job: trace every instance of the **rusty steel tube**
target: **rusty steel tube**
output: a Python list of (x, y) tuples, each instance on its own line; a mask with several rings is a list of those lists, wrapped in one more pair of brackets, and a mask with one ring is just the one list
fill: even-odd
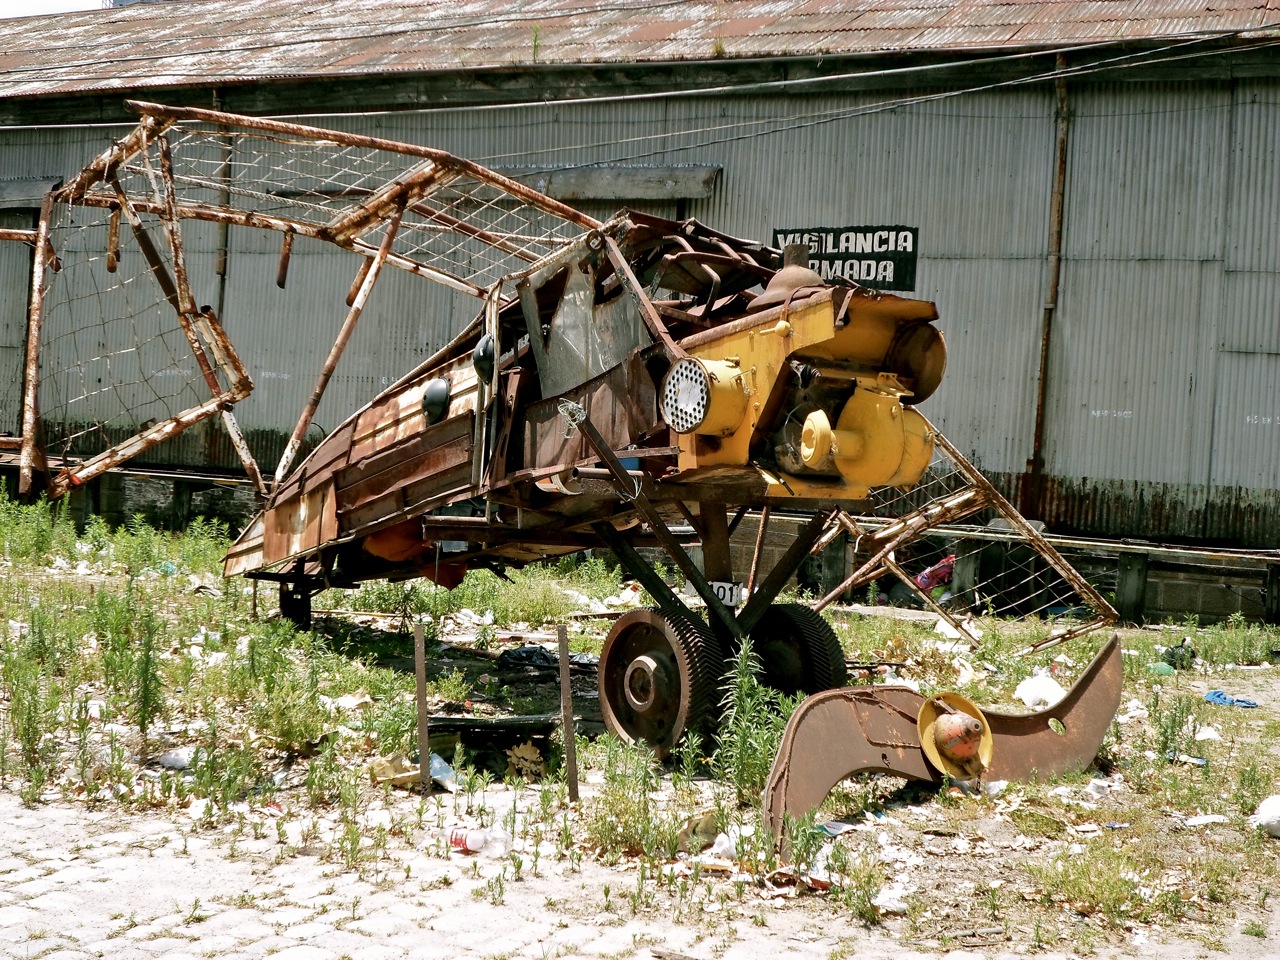
[[(181, 219), (196, 219), (214, 223), (255, 227), (296, 234), (313, 239), (324, 239), (321, 228), (305, 223), (248, 211), (234, 213), (200, 205), (187, 205), (177, 206), (176, 215)], [(483, 298), (485, 290), (469, 282), (402, 255), (391, 253), (385, 258), (388, 264), (477, 298)], [(113, 209), (120, 205), (119, 199), (88, 195), (76, 201), (81, 205)], [(364, 256), (376, 256), (377, 248), (357, 239), (335, 245)], [(139, 199), (130, 201), (134, 211), (162, 214), (165, 209), (162, 205)]]
[[(1043, 307), (1032, 455), (1028, 462), (1027, 478), (1022, 492), (1021, 503), (1023, 515), (1044, 518), (1044, 444), (1047, 413), (1048, 381), (1052, 329), (1060, 290), (1063, 225), (1067, 168), (1069, 120), (1066, 81), (1060, 77), (1056, 82), (1057, 101), (1054, 176), (1051, 195), (1048, 247), (1049, 287)], [(1059, 71), (1065, 70), (1065, 57), (1059, 53), (1056, 65)]]
[(29, 307), (24, 379), (19, 491), (24, 496), (31, 492), (38, 460), (43, 460), (37, 448), (39, 364), (41, 328), (46, 284), (45, 269), (49, 224), (53, 208), (53, 195), (46, 195), (43, 200), (36, 235), (32, 279), (32, 291)]
[(205, 109), (172, 107), (141, 101), (127, 100), (125, 105), (144, 116), (159, 117), (171, 122), (184, 119), (367, 148), (426, 158), (461, 171), (472, 177), (495, 186), (530, 205), (587, 229), (594, 229), (600, 225), (598, 221), (569, 206), (562, 204), (524, 185), (469, 161), (440, 150), (389, 140), (293, 123), (239, 115)]
[(275, 473), (275, 482), (277, 486), (282, 482), (297, 453), (322, 397), (360, 317), (396, 235), (404, 209), (398, 208), (388, 224), (379, 251), (366, 275), (320, 373), (310, 398), (279, 461)]

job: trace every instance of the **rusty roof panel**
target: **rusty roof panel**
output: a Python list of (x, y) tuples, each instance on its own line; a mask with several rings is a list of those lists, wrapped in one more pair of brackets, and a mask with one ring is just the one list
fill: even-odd
[(993, 46), (1046, 47), (1088, 40), (1153, 40), (1187, 33), (1276, 32), (1280, 13), (1259, 0), (1023, 0), (718, 0), (500, 0), (346, 0), (342, 5), (303, 0), (174, 0), (164, 3), (11, 20), (0, 60), (0, 98), (239, 82), (286, 77), (300, 78), (479, 69), (500, 66), (683, 61), (722, 58), (801, 55), (819, 49), (834, 55), (888, 51), (989, 49)]

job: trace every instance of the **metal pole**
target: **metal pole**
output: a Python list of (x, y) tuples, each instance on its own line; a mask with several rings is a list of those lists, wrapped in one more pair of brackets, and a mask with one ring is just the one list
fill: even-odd
[(419, 757), (420, 790), (425, 795), (429, 793), (431, 788), (429, 735), (426, 699), (425, 634), (423, 624), (416, 623), (414, 627), (414, 643), (416, 686), (417, 730)]
[(577, 803), (579, 798), (576, 756), (576, 731), (573, 710), (567, 631), (565, 625), (558, 625), (557, 631), (561, 693), (562, 721), (566, 781), (570, 803)]
[(766, 505), (762, 508), (759, 518), (758, 531), (749, 574), (744, 593), (749, 596), (754, 587), (758, 571), (761, 554), (764, 545), (770, 514), (770, 507)]
[[(1052, 331), (1060, 288), (1065, 187), (1067, 173), (1069, 118), (1066, 80), (1059, 78), (1056, 82), (1056, 127), (1054, 176), (1051, 195), (1048, 246), (1048, 289), (1042, 311), (1041, 338), (1032, 456), (1027, 465), (1027, 474), (1021, 496), (1021, 512), (1026, 516), (1044, 518), (1044, 449), (1047, 412), (1049, 361)], [(1066, 66), (1064, 55), (1057, 55), (1057, 70), (1064, 70)]]

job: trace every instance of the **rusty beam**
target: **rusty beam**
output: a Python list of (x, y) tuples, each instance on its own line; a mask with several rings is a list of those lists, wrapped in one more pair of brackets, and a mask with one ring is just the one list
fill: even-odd
[[(212, 223), (268, 229), (287, 234), (291, 233), (314, 239), (323, 239), (320, 227), (300, 221), (266, 215), (254, 211), (234, 212), (197, 204), (179, 204), (175, 215), (182, 219), (197, 219)], [(388, 264), (477, 298), (484, 297), (486, 289), (402, 255), (391, 253), (385, 258)], [(78, 201), (79, 205), (118, 210), (119, 198), (91, 194)], [(377, 248), (357, 239), (338, 246), (366, 257), (377, 256)], [(164, 211), (163, 205), (133, 198), (130, 202), (135, 211), (160, 214)]]
[(764, 544), (771, 511), (770, 507), (766, 505), (761, 510), (759, 518), (757, 535), (748, 577), (745, 588), (746, 595), (750, 596), (754, 586), (759, 568), (759, 564)]
[(833, 518), (833, 512), (821, 512), (814, 515), (805, 526), (798, 531), (791, 545), (758, 588), (753, 592), (737, 618), (744, 633), (749, 633), (759, 620), (810, 551), (816, 541)]
[(521, 183), (503, 176), (474, 163), (443, 151), (402, 142), (291, 123), (197, 108), (171, 107), (147, 102), (127, 100), (127, 106), (145, 117), (151, 116), (170, 121), (191, 120), (274, 134), (380, 150), (429, 159), (443, 166), (452, 167), (476, 179), (494, 186), (528, 204), (586, 229), (598, 229), (600, 222)]
[(679, 359), (687, 355), (684, 349), (673, 340), (663, 321), (645, 292), (612, 236), (604, 236), (608, 256), (616, 271), (629, 290), (636, 304), (645, 325), (671, 359)]
[(20, 456), (19, 493), (24, 496), (31, 495), (36, 471), (45, 472), (46, 466), (38, 442), (38, 397), (40, 345), (44, 298), (47, 287), (46, 276), (46, 261), (49, 226), (54, 204), (52, 195), (46, 195), (42, 202), (36, 236), (28, 320), (27, 340), (25, 361), (22, 421), (22, 445)]
[(39, 241), (39, 230), (12, 229), (6, 228), (0, 230), (0, 241), (11, 241), (24, 242), (33, 244)]
[(73, 469), (64, 470), (50, 482), (50, 496), (55, 498), (124, 462), (181, 433), (196, 423), (216, 414), (227, 404), (243, 398), (248, 391), (241, 392), (233, 390), (213, 398), (174, 417), (156, 424), (128, 441), (80, 463)]
[(969, 488), (939, 501), (931, 503), (896, 520), (871, 536), (872, 541), (882, 544), (874, 555), (860, 566), (839, 585), (813, 606), (815, 610), (822, 610), (846, 591), (866, 581), (875, 572), (883, 569), (885, 559), (890, 558), (896, 549), (935, 526), (954, 521), (974, 513), (987, 505), (978, 490)]
[(302, 440), (313, 418), (320, 401), (353, 332), (389, 252), (400, 224), (403, 210), (400, 206), (387, 224), (379, 251), (365, 277), (318, 377), (312, 393), (281, 456), (275, 472), (275, 482), (278, 487), (285, 477), (301, 446)]
[[(981, 472), (976, 469), (931, 423), (929, 427), (935, 438), (935, 443), (943, 448), (974, 487), (981, 490), (984, 499), (1005, 518), (1015, 530), (1022, 534), (1045, 560), (1099, 615), (1103, 623), (1114, 623), (1120, 618), (1112, 605), (1067, 562), (1057, 550), (1039, 531), (1035, 530)], [(1068, 639), (1065, 633), (1061, 639)]]
[(94, 185), (114, 179), (119, 168), (130, 159), (146, 149), (149, 143), (154, 137), (164, 133), (175, 123), (174, 119), (146, 116), (130, 133), (115, 143), (84, 168), (79, 174), (54, 192), (58, 200), (76, 204)]
[(641, 483), (631, 478), (604, 438), (579, 406), (572, 420), (613, 475), (620, 496), (632, 502), (668, 554), (707, 605), (709, 612), (734, 638), (741, 640), (746, 633), (732, 613), (721, 601), (683, 547), (667, 526), (662, 516), (648, 499)]
[(425, 194), (429, 189), (446, 186), (458, 178), (459, 173), (430, 160), (424, 160), (413, 169), (383, 184), (349, 210), (336, 217), (320, 229), (322, 237), (340, 245), (363, 234), (373, 228), (393, 211), (405, 209), (412, 201)]

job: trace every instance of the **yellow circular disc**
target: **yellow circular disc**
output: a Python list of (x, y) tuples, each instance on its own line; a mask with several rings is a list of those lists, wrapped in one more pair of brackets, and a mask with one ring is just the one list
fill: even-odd
[[(989, 725), (979, 707), (967, 698), (957, 693), (945, 692), (926, 699), (918, 712), (917, 727), (921, 747), (932, 766), (954, 779), (961, 780), (973, 779), (989, 766), (992, 758), (994, 739)], [(962, 764), (942, 754), (937, 746), (935, 729), (939, 716), (947, 712), (946, 707), (977, 719), (983, 726), (976, 759)]]

